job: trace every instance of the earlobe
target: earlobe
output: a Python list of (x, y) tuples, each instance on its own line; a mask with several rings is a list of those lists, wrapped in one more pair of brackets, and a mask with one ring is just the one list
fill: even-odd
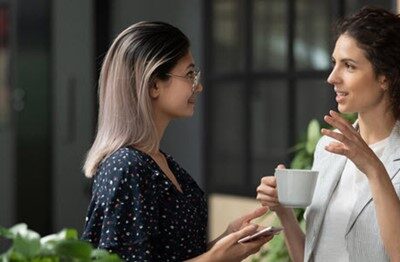
[(388, 85), (386, 76), (381, 76), (379, 80), (379, 83), (382, 90), (384, 91), (388, 90)]
[(157, 85), (157, 83), (154, 83), (150, 88), (149, 93), (150, 97), (155, 99), (156, 98), (158, 97), (160, 92), (160, 88)]

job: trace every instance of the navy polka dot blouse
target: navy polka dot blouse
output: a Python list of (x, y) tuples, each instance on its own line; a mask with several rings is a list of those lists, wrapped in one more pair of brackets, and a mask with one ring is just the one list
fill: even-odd
[(89, 241), (96, 247), (108, 250), (117, 254), (126, 261), (182, 261), (199, 255), (206, 252), (207, 206), (203, 192), (189, 174), (176, 163), (170, 155), (165, 155), (170, 167), (182, 189), (182, 194), (170, 181), (151, 157), (144, 153), (131, 147), (120, 149), (103, 161), (98, 170), (93, 183), (92, 197), (89, 207), (82, 239)]

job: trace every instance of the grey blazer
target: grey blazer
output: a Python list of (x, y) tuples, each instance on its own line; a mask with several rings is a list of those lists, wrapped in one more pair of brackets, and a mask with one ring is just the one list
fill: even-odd
[[(320, 172), (313, 198), (312, 203), (307, 209), (305, 214), (306, 222), (306, 235), (304, 261), (314, 261), (313, 256), (313, 252), (319, 237), (321, 227), (327, 207), (334, 191), (338, 183), (347, 160), (346, 157), (330, 153), (323, 148), (334, 139), (325, 136), (321, 138), (317, 145), (314, 158), (313, 170), (317, 170)], [(390, 261), (385, 251), (382, 240), (381, 240), (373, 201), (368, 183), (364, 183), (361, 192), (357, 198), (347, 226), (345, 238), (347, 249), (349, 253), (350, 261), (369, 261), (373, 262), (380, 261)], [(398, 175), (400, 168), (400, 123), (398, 120), (390, 135), (388, 144), (383, 153), (382, 160), (398, 195), (400, 198), (400, 175)]]

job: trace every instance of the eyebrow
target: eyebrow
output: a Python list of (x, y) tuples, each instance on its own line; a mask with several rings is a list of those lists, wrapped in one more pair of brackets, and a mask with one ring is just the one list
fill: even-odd
[(188, 65), (186, 69), (193, 67), (195, 67), (195, 65), (196, 64), (192, 63)]
[[(341, 59), (340, 62), (351, 62), (356, 64), (358, 63), (354, 60), (349, 58), (343, 58), (345, 59)], [(337, 60), (333, 57), (331, 57), (331, 61), (335, 61)]]

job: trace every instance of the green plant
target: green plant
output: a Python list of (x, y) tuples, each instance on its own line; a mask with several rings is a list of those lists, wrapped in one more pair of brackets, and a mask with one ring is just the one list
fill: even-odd
[(65, 229), (56, 234), (54, 234), (41, 238), (38, 233), (29, 229), (26, 224), (18, 224), (8, 229), (0, 227), (0, 237), (3, 237), (12, 240), (12, 244), (8, 251), (0, 255), (0, 262), (58, 262), (69, 261), (84, 262), (88, 261), (107, 262), (117, 262), (122, 260), (117, 255), (111, 254), (105, 250), (93, 249), (89, 243), (78, 239), (78, 234), (76, 230), (72, 229)]
[[(322, 137), (320, 131), (321, 127), (330, 128), (325, 125), (321, 125), (316, 119), (312, 119), (308, 125), (306, 134), (299, 138), (299, 142), (294, 146), (292, 150), (295, 154), (290, 166), (293, 169), (311, 169), (313, 161), (313, 157), (318, 140)], [(285, 262), (290, 261), (290, 259), (287, 248), (286, 249), (283, 233), (275, 237), (269, 242), (268, 249), (264, 249), (251, 261), (256, 262), (264, 261)], [(305, 230), (305, 222), (303, 217), (304, 213), (304, 209), (295, 209), (295, 214), (303, 231)], [(357, 115), (355, 114), (342, 114), (343, 117), (350, 122), (355, 122)], [(279, 225), (279, 220), (275, 218), (274, 225)], [(269, 213), (270, 216), (273, 213)]]

